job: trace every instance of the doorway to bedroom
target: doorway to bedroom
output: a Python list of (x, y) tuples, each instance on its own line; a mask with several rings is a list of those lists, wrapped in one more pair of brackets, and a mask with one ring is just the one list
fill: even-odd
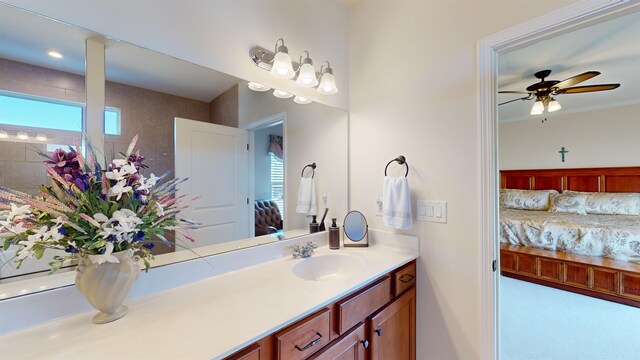
[(640, 102), (640, 11), (593, 22), (580, 28), (498, 54), (498, 114), (498, 164), (501, 176), (499, 236), (501, 253), (500, 296), (499, 300), (500, 356), (505, 359), (568, 359), (635, 358), (640, 350), (640, 289), (635, 288), (640, 282)]

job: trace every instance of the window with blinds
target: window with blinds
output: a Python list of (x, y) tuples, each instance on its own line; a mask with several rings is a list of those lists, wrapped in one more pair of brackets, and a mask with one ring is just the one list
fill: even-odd
[(282, 217), (284, 220), (284, 176), (283, 161), (277, 157), (272, 153), (269, 153), (270, 157), (270, 161), (271, 169), (270, 173), (271, 185), (271, 200), (275, 202), (278, 206)]

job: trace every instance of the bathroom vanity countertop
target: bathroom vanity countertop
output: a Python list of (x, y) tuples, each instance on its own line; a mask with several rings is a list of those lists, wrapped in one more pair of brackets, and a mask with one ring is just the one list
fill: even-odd
[(95, 311), (66, 317), (0, 337), (0, 358), (7, 359), (216, 359), (222, 358), (310, 314), (345, 295), (371, 282), (380, 276), (419, 257), (417, 251), (380, 245), (367, 248), (344, 248), (334, 251), (322, 246), (313, 256), (342, 253), (360, 257), (366, 263), (361, 271), (347, 277), (321, 281), (304, 280), (292, 274), (292, 266), (306, 259), (282, 258), (137, 299), (126, 301), (130, 311), (126, 316), (112, 323), (101, 325), (90, 323)]

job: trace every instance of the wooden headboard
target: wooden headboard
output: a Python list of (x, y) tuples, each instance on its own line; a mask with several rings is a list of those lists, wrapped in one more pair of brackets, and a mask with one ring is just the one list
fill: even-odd
[(504, 170), (500, 171), (501, 177), (501, 188), (513, 189), (540, 190), (553, 189), (561, 192), (565, 190), (596, 192), (636, 192), (640, 193), (640, 166), (636, 167), (583, 168), (565, 169), (547, 169), (525, 170)]

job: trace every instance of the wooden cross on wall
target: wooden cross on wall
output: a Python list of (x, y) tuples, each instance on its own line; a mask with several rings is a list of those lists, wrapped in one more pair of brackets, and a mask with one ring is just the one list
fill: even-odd
[(562, 158), (562, 162), (565, 162), (565, 154), (569, 152), (570, 151), (566, 150), (564, 146), (563, 146), (559, 152), (560, 153), (561, 153)]

